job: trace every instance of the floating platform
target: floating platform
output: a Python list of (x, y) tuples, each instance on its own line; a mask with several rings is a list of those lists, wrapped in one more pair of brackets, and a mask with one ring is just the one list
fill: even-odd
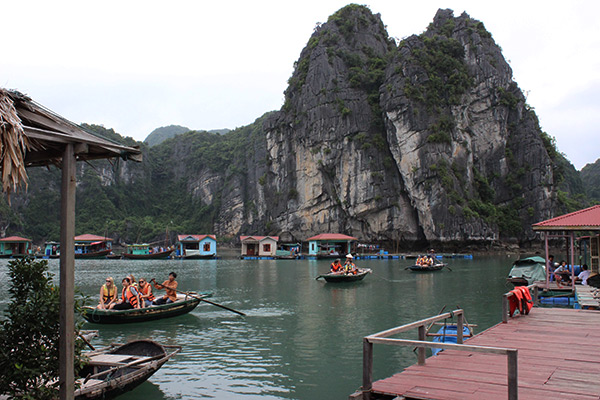
[[(529, 315), (518, 316), (496, 325), (466, 341), (465, 345), (514, 349), (518, 350), (518, 399), (600, 399), (600, 360), (593, 348), (600, 339), (600, 311), (557, 308), (534, 308)], [(507, 374), (507, 357), (503, 355), (447, 349), (436, 356), (427, 358), (425, 365), (414, 365), (391, 377), (373, 382), (371, 391), (367, 395), (370, 399), (399, 398), (404, 399), (461, 400), (506, 400), (508, 391)], [(349, 397), (354, 399), (361, 398), (363, 394), (356, 394)]]

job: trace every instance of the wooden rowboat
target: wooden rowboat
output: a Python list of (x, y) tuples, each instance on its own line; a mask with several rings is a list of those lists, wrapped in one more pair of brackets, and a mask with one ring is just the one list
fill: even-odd
[(169, 258), (169, 257), (174, 250), (170, 249), (165, 251), (143, 254), (136, 254), (128, 253), (126, 252), (122, 253), (122, 257), (128, 259), (165, 259)]
[(150, 340), (136, 340), (123, 345), (114, 344), (108, 347), (90, 352), (86, 354), (90, 361), (80, 372), (81, 378), (76, 382), (81, 385), (74, 393), (75, 400), (111, 399), (131, 390), (147, 380), (151, 376), (174, 355), (181, 350), (181, 346), (170, 346), (162, 345)]
[(208, 292), (204, 292), (199, 294), (194, 294), (195, 298), (184, 294), (178, 294), (178, 300), (172, 303), (160, 305), (155, 305), (144, 308), (124, 310), (106, 310), (88, 306), (83, 308), (82, 315), (88, 322), (102, 324), (116, 324), (142, 322), (172, 317), (188, 313), (194, 309), (201, 302), (201, 298), (211, 297), (212, 293)]
[(373, 271), (370, 269), (359, 269), (359, 272), (356, 274), (334, 273), (322, 274), (315, 279), (324, 278), (326, 282), (335, 283), (348, 282), (352, 282), (359, 281), (365, 278), (366, 275)]
[(445, 263), (437, 263), (439, 264), (434, 264), (429, 266), (425, 266), (415, 265), (408, 267), (411, 271), (420, 272), (428, 272), (439, 271), (443, 269), (447, 264)]

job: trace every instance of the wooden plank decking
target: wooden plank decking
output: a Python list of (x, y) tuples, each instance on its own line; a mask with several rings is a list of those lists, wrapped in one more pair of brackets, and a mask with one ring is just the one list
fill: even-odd
[[(508, 323), (501, 323), (466, 341), (468, 345), (488, 346), (518, 349), (518, 399), (544, 400), (549, 399), (600, 399), (600, 353), (597, 349), (597, 344), (600, 340), (600, 311), (551, 308), (533, 308), (531, 314), (510, 319)], [(449, 399), (480, 400), (507, 399), (507, 356), (446, 349), (437, 356), (428, 358), (424, 366), (414, 365), (391, 377), (374, 382), (372, 392), (404, 397), (408, 399), (428, 399), (445, 400)]]

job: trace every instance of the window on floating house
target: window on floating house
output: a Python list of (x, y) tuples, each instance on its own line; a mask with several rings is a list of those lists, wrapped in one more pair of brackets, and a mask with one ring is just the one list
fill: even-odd
[(271, 244), (264, 244), (263, 247), (263, 252), (268, 253), (272, 252), (271, 251)]
[(207, 242), (203, 244), (203, 251), (210, 251), (211, 249), (210, 243), (208, 242)]

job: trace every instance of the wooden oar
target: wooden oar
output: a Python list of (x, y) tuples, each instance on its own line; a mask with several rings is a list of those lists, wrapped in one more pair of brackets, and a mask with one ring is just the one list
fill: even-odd
[[(229, 311), (231, 311), (243, 316), (246, 316), (246, 314), (223, 305), (213, 302), (197, 296), (191, 294), (191, 293), (169, 288), (171, 290), (173, 290), (178, 293), (184, 294), (193, 298), (195, 298), (208, 303), (215, 306), (220, 307)], [(156, 283), (155, 279), (154, 278), (150, 281)], [(161, 283), (156, 285), (164, 287)]]

